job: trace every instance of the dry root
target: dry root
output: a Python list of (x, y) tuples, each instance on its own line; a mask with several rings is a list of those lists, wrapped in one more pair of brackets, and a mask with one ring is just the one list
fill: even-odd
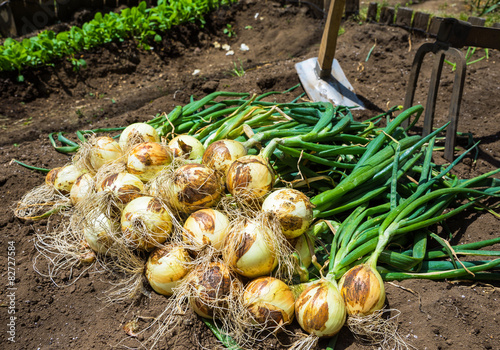
[[(355, 337), (355, 338), (364, 343), (371, 345), (375, 345), (382, 349), (400, 350), (407, 349), (413, 349), (414, 347), (406, 343), (404, 339), (399, 335), (397, 321), (400, 311), (395, 309), (381, 309), (369, 315), (363, 316), (349, 316), (347, 320), (348, 327)], [(388, 318), (384, 318), (384, 314), (393, 312), (396, 314)]]
[(289, 350), (309, 350), (316, 349), (319, 339), (319, 337), (313, 334), (305, 335), (307, 334), (300, 334), (298, 340), (293, 343)]
[(45, 184), (34, 188), (24, 195), (20, 201), (18, 202), (14, 211), (14, 215), (18, 218), (26, 220), (38, 220), (46, 218), (55, 213), (63, 211), (72, 207), (71, 202), (68, 197), (63, 195), (52, 186)]

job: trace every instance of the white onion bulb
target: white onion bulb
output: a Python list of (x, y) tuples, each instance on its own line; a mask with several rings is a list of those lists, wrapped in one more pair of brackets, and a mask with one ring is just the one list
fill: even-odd
[(169, 149), (158, 143), (152, 142), (148, 142), (142, 143), (136, 145), (131, 149), (127, 159), (127, 171), (130, 173), (135, 175), (144, 182), (148, 181), (156, 175), (160, 171), (170, 164), (172, 160), (172, 155)]
[(149, 256), (146, 266), (145, 275), (150, 285), (157, 293), (168, 296), (173, 295), (173, 288), (179, 285), (179, 284), (189, 271), (189, 265), (191, 259), (187, 251), (183, 248), (176, 245), (168, 244), (163, 247), (153, 250)]
[(99, 192), (106, 191), (112, 193), (118, 202), (119, 205), (125, 205), (134, 199), (140, 197), (144, 191), (144, 184), (139, 178), (134, 175), (124, 172), (120, 173), (116, 173), (109, 175), (98, 185), (97, 190)]
[(155, 142), (160, 143), (160, 138), (158, 133), (154, 127), (146, 123), (133, 123), (125, 128), (122, 132), (119, 139), (119, 144), (122, 149), (125, 150), (137, 144), (147, 142)]
[(77, 204), (87, 197), (95, 192), (95, 183), (92, 176), (88, 172), (79, 176), (76, 180), (71, 189), (70, 194), (70, 198), (73, 205)]
[(284, 188), (272, 192), (264, 201), (262, 205), (262, 211), (274, 213), (278, 219), (283, 233), (288, 240), (299, 236), (305, 232), (313, 220), (313, 206), (307, 196), (298, 190)]
[(223, 306), (233, 286), (232, 278), (229, 270), (222, 262), (212, 262), (207, 266), (200, 266), (191, 274), (189, 283), (192, 290), (189, 300), (192, 308), (199, 316), (210, 319), (213, 318), (214, 309)]
[(266, 195), (272, 188), (274, 180), (274, 173), (267, 160), (259, 156), (249, 155), (238, 158), (232, 163), (227, 172), (226, 177), (226, 186), (228, 190), (233, 196), (237, 196), (247, 200), (259, 199)]
[(95, 172), (100, 168), (100, 167), (104, 165), (112, 162), (118, 159), (123, 156), (123, 153), (119, 143), (112, 138), (108, 136), (103, 136), (101, 137), (97, 137), (89, 141), (93, 144), (90, 149), (90, 164)]
[(242, 225), (234, 225), (225, 239), (223, 252), (224, 260), (229, 267), (239, 274), (246, 277), (253, 278), (270, 274), (278, 264), (278, 259), (275, 244), (277, 243), (271, 238), (275, 235), (268, 226), (257, 221), (250, 220), (246, 220)]
[(62, 194), (69, 194), (73, 185), (79, 176), (87, 172), (87, 171), (79, 168), (72, 164), (64, 166), (55, 168), (49, 171), (46, 176), (45, 181), (47, 185), (52, 186)]
[(292, 323), (294, 316), (294, 305), (295, 301), (293, 293), (289, 287), (282, 281), (273, 277), (261, 277), (252, 281), (247, 285), (243, 294), (244, 305), (250, 313), (254, 322), (263, 325), (267, 328), (276, 328)]
[(123, 210), (121, 218), (121, 228), (125, 238), (129, 242), (137, 249), (150, 250), (156, 246), (166, 241), (167, 237), (172, 233), (172, 216), (160, 199), (154, 197), (144, 196), (135, 199), (128, 203)]
[(293, 246), (294, 250), (298, 255), (300, 259), (300, 261), (303, 267), (308, 268), (312, 261), (312, 257), (311, 252), (306, 238), (305, 233), (289, 241), (292, 246)]
[(174, 157), (179, 158), (183, 158), (191, 160), (199, 159), (203, 156), (205, 149), (203, 145), (199, 140), (192, 136), (188, 135), (179, 135), (171, 140), (168, 144), (168, 146), (172, 153)]
[(330, 337), (338, 333), (344, 324), (346, 319), (346, 309), (342, 298), (336, 284), (325, 279), (321, 279), (308, 287), (300, 294), (295, 303), (295, 315), (298, 322), (302, 329), (308, 333), (313, 334), (319, 337)]
[(214, 209), (209, 208), (207, 209), (202, 209), (194, 212), (187, 218), (184, 224), (184, 240), (191, 242), (198, 246), (208, 245), (208, 244), (212, 245), (215, 249), (220, 250), (222, 247), (224, 239), (227, 234), (229, 227), (229, 220), (226, 215), (219, 211)]
[(244, 146), (240, 142), (233, 140), (227, 139), (216, 141), (208, 146), (203, 155), (202, 163), (209, 167), (218, 171), (225, 176), (231, 164), (237, 159), (243, 156), (247, 155), (247, 151)]
[(188, 214), (200, 209), (212, 207), (218, 202), (221, 197), (223, 189), (221, 182), (215, 171), (201, 164), (187, 164), (180, 167), (174, 172), (172, 177), (168, 182), (167, 187), (170, 192), (170, 199), (172, 206), (181, 212)]
[(111, 246), (114, 238), (112, 236), (119, 232), (119, 225), (108, 217), (103, 213), (94, 210), (89, 213), (85, 219), (83, 227), (83, 234), (88, 244), (93, 251), (102, 254), (106, 254)]

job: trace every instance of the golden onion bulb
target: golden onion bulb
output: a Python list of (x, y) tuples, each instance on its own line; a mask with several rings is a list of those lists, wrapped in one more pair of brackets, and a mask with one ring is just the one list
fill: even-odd
[(118, 206), (125, 205), (134, 199), (140, 197), (144, 191), (144, 184), (139, 178), (134, 175), (124, 172), (111, 174), (105, 177), (98, 186), (97, 189), (98, 192), (109, 192), (113, 194), (117, 201)]
[(176, 169), (166, 186), (170, 192), (170, 200), (172, 206), (181, 212), (189, 214), (197, 210), (212, 207), (218, 202), (222, 195), (223, 188), (220, 180), (215, 171), (201, 164), (187, 164)]
[(172, 155), (169, 149), (159, 143), (153, 142), (146, 142), (135, 145), (131, 150), (127, 158), (127, 171), (130, 173), (135, 175), (144, 182), (148, 181), (156, 175), (160, 171), (170, 164), (172, 160)]
[(119, 225), (103, 213), (96, 210), (93, 210), (86, 216), (83, 227), (83, 235), (90, 248), (94, 251), (101, 254), (106, 254), (114, 241), (113, 235), (119, 232)]
[(77, 178), (70, 191), (70, 198), (73, 205), (75, 205), (91, 194), (95, 192), (95, 185), (93, 177), (88, 173), (84, 173)]
[(223, 140), (215, 141), (208, 146), (203, 155), (202, 162), (204, 164), (211, 168), (216, 170), (225, 176), (231, 164), (237, 159), (243, 156), (247, 155), (247, 151), (243, 144), (235, 140), (225, 139)]
[(150, 285), (157, 293), (168, 296), (173, 295), (173, 288), (177, 287), (189, 271), (189, 263), (191, 262), (191, 258), (186, 250), (180, 246), (168, 244), (163, 247), (160, 247), (153, 250), (149, 256), (146, 264), (145, 275)]
[(243, 299), (244, 305), (250, 313), (254, 322), (263, 325), (267, 328), (274, 328), (283, 326), (292, 323), (294, 316), (294, 305), (295, 301), (293, 293), (289, 287), (282, 281), (273, 277), (260, 277), (251, 281), (246, 287), (243, 294)]
[(208, 245), (212, 245), (215, 249), (220, 250), (222, 247), (224, 239), (227, 234), (229, 227), (229, 220), (226, 215), (219, 211), (214, 209), (209, 208), (207, 209), (202, 209), (194, 212), (187, 218), (184, 224), (184, 240), (191, 242), (198, 246)]
[(313, 206), (307, 196), (303, 193), (297, 190), (288, 188), (284, 188), (272, 192), (264, 201), (262, 205), (262, 211), (273, 213), (277, 218), (280, 224), (283, 233), (288, 240), (302, 235), (310, 225), (313, 220)]
[(385, 289), (383, 281), (378, 271), (367, 264), (362, 264), (353, 267), (343, 275), (339, 282), (340, 292), (345, 302), (347, 313), (353, 315), (365, 316), (383, 308), (385, 301)]
[(46, 184), (53, 187), (61, 193), (65, 195), (70, 193), (72, 187), (75, 182), (79, 176), (87, 172), (86, 170), (79, 168), (72, 164), (70, 164), (65, 166), (52, 169), (47, 173), (45, 180)]
[(160, 143), (160, 138), (156, 129), (152, 126), (146, 123), (139, 122), (131, 124), (124, 129), (121, 134), (119, 140), (119, 144), (122, 149), (125, 150), (137, 144), (147, 142), (153, 142)]
[(268, 275), (275, 269), (278, 263), (278, 258), (275, 245), (276, 243), (273, 239), (274, 234), (268, 226), (260, 222), (246, 219), (243, 225), (236, 225), (232, 227), (225, 240), (223, 251), (224, 260), (229, 267), (239, 274), (246, 277), (253, 278)]
[(233, 196), (237, 196), (247, 200), (259, 199), (266, 195), (272, 188), (274, 180), (274, 173), (267, 160), (262, 157), (253, 155), (246, 155), (248, 156), (243, 156), (234, 161), (229, 168), (226, 175), (226, 186), (228, 190)]
[(150, 250), (156, 246), (166, 241), (167, 237), (171, 234), (173, 224), (171, 214), (161, 200), (155, 197), (143, 196), (134, 199), (128, 203), (122, 211), (121, 222), (121, 228), (125, 238), (129, 242), (137, 249)]
[(295, 302), (295, 315), (298, 322), (302, 329), (308, 333), (313, 334), (319, 337), (331, 337), (340, 331), (346, 320), (346, 311), (344, 303), (336, 284), (325, 279), (321, 279), (308, 287), (301, 293)]
[(205, 149), (203, 145), (199, 140), (192, 136), (188, 135), (179, 135), (171, 140), (168, 144), (170, 150), (175, 158), (183, 158), (192, 160), (199, 159), (203, 156)]
[(96, 171), (102, 166), (106, 164), (110, 163), (118, 159), (123, 156), (123, 153), (119, 143), (112, 138), (108, 136), (102, 136), (91, 140), (92, 145), (90, 149), (90, 154), (89, 159), (91, 167)]
[(190, 276), (189, 284), (192, 291), (189, 301), (192, 308), (199, 316), (210, 319), (213, 318), (214, 308), (226, 306), (227, 298), (231, 292), (233, 284), (232, 277), (228, 268), (222, 262), (212, 262), (205, 266), (199, 266)]

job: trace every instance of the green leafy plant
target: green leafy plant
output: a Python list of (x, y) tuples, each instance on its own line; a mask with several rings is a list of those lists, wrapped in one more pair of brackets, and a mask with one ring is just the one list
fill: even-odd
[(500, 10), (500, 1), (498, 0), (470, 0), (466, 2), (472, 7), (473, 12), (479, 16), (482, 16)]
[(224, 28), (224, 32), (229, 38), (233, 37), (235, 37), (237, 36), (231, 24), (227, 24), (225, 30)]
[[(163, 39), (160, 34), (179, 24), (199, 22), (202, 27), (205, 23), (203, 16), (218, 7), (237, 2), (237, 0), (206, 0), (202, 1), (182, 0), (175, 1), (159, 0), (157, 7), (147, 8), (146, 2), (142, 1), (138, 6), (124, 9), (120, 13), (111, 12), (106, 14), (96, 13), (93, 19), (80, 27), (74, 26), (68, 31), (64, 31), (57, 34), (50, 30), (46, 30), (31, 38), (25, 38), (21, 42), (8, 37), (0, 48), (0, 71), (20, 71), (26, 67), (33, 67), (51, 64), (55, 59), (68, 57), (74, 69), (78, 70), (87, 66), (85, 61), (74, 58), (73, 54), (108, 43), (130, 39), (137, 41), (138, 45), (147, 50), (151, 49), (151, 43), (159, 42)], [(24, 78), (19, 73), (19, 82)]]
[(240, 77), (244, 76), (245, 72), (241, 59), (239, 61), (239, 67), (238, 64), (235, 62), (233, 62), (233, 69), (227, 73), (231, 74), (229, 75)]

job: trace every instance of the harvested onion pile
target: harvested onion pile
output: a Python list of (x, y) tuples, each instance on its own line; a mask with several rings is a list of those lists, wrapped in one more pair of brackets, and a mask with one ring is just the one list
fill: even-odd
[[(183, 314), (190, 309), (213, 325), (220, 340), (230, 337), (240, 346), (251, 348), (254, 342), (282, 332), (290, 333), (288, 326), (295, 320), (309, 336), (290, 335), (293, 350), (313, 348), (319, 338), (335, 336), (346, 323), (358, 337), (383, 347), (406, 347), (393, 326), (383, 322), (385, 300), (384, 279), (465, 277), (469, 271), (486, 271), (500, 264), (499, 259), (475, 264), (464, 271), (454, 268), (419, 271), (426, 255), (407, 242), (415, 242), (423, 248), (432, 235), (427, 228), (471, 206), (485, 196), (498, 197), (498, 183), (489, 177), (496, 172), (465, 181), (451, 181), (450, 168), (442, 169), (431, 163), (434, 141), (439, 130), (426, 137), (410, 136), (399, 126), (407, 118), (420, 116), (422, 108), (417, 106), (403, 112), (383, 128), (375, 128), (373, 121), (362, 123), (354, 121), (348, 108), (322, 103), (273, 104), (259, 101), (265, 96), (219, 102), (216, 97), (246, 95), (219, 92), (147, 122), (133, 124), (123, 130), (117, 142), (112, 137), (91, 135), (82, 141), (72, 163), (49, 171), (44, 184), (27, 193), (16, 209), (16, 216), (25, 219), (43, 219), (59, 211), (64, 217), (55, 231), (37, 234), (36, 248), (49, 262), (47, 275), (54, 280), (63, 271), (78, 265), (104, 267), (118, 278), (108, 296), (111, 302), (153, 292), (167, 296), (164, 310), (148, 328), (156, 330), (146, 341), (154, 345), (181, 322)], [(410, 238), (398, 245), (408, 250), (387, 252), (387, 246), (397, 238)], [(457, 198), (470, 200), (467, 204), (451, 208), (450, 203)], [(406, 172), (421, 180), (403, 182)]]

